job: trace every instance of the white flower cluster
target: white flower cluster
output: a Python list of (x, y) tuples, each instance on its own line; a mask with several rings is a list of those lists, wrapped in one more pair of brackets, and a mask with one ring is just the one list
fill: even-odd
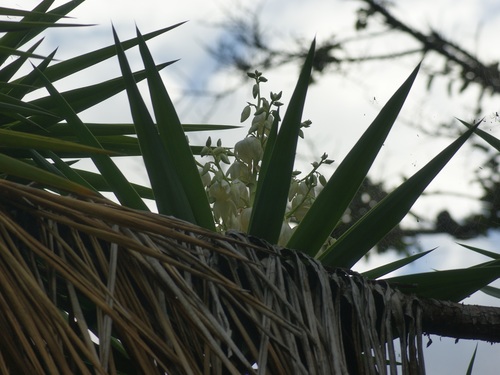
[[(261, 96), (261, 84), (268, 81), (260, 72), (256, 71), (247, 75), (255, 81), (252, 92), (256, 103), (248, 103), (242, 111), (240, 121), (244, 122), (250, 117), (254, 108), (253, 118), (247, 136), (242, 140), (236, 143), (232, 153), (229, 148), (222, 147), (222, 142), (218, 139), (216, 147), (212, 147), (212, 142), (210, 136), (201, 153), (201, 157), (208, 156), (212, 160), (200, 165), (199, 170), (211, 204), (218, 229), (222, 231), (233, 229), (245, 232), (248, 228), (254, 199), (258, 176), (268, 137), (275, 122), (279, 121), (279, 108), (282, 104), (280, 100), (282, 93), (270, 93), (270, 101)], [(323, 154), (320, 161), (312, 163), (313, 167), (312, 171), (303, 178), (297, 179), (301, 172), (295, 171), (290, 185), (289, 200), (289, 209), (284, 218), (280, 237), (279, 244), (284, 245), (292, 235), (295, 224), (301, 221), (312, 204), (316, 196), (318, 184), (325, 185), (327, 180), (317, 171), (321, 164), (332, 164), (332, 160), (327, 159), (327, 155)], [(310, 127), (311, 121), (306, 121), (300, 125), (305, 128)], [(300, 136), (304, 137), (301, 129)], [(223, 167), (224, 163), (230, 167)]]

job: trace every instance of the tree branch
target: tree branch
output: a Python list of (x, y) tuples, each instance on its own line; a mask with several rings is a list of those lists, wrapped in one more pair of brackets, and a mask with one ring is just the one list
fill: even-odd
[(479, 340), (497, 343), (500, 342), (500, 308), (487, 306), (468, 305), (446, 301), (431, 299), (418, 299), (422, 309), (422, 325), (424, 332), (458, 339), (470, 339)]
[(484, 64), (471, 54), (456, 44), (444, 38), (435, 31), (431, 31), (429, 35), (424, 34), (412, 28), (401, 21), (391, 14), (379, 1), (373, 0), (361, 0), (370, 7), (369, 14), (379, 13), (383, 18), (385, 22), (391, 29), (398, 30), (410, 35), (422, 44), (425, 51), (433, 51), (444, 57), (447, 61), (451, 61), (459, 66), (461, 70), (460, 76), (463, 81), (463, 85), (461, 90), (465, 89), (470, 82), (478, 83), (483, 89), (489, 89), (494, 93), (500, 93), (500, 72), (498, 68), (498, 62), (488, 65)]

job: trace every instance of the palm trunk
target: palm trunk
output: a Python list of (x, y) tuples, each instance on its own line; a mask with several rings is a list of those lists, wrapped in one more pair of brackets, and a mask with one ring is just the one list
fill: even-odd
[(0, 185), (0, 269), (1, 307), (0, 326), (4, 336), (0, 343), (0, 373), (100, 374), (133, 373), (164, 374), (235, 374), (248, 373), (271, 374), (380, 374), (392, 373), (424, 374), (422, 346), (426, 308), (425, 301), (404, 294), (383, 282), (370, 281), (357, 274), (341, 269), (326, 270), (319, 262), (300, 253), (276, 247), (239, 233), (216, 234), (172, 218), (127, 209), (106, 200), (87, 200), (61, 196), (1, 180)]

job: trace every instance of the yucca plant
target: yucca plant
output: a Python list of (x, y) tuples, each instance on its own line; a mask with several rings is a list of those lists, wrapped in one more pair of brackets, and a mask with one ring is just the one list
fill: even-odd
[[(4, 373), (237, 373), (254, 371), (276, 373), (385, 373), (386, 359), (392, 372), (397, 365), (393, 339), (400, 338), (403, 371), (422, 371), (422, 310), (415, 296), (458, 301), (494, 281), (500, 274), (498, 259), (468, 269), (409, 275), (377, 282), (367, 280), (379, 278), (425, 254), (419, 254), (365, 273), (365, 278), (348, 270), (400, 221), (427, 186), (479, 126), (475, 123), (447, 148), (371, 210), (341, 237), (332, 242), (330, 235), (361, 184), (392, 127), (418, 73), (418, 66), (391, 98), (323, 188), (295, 228), (284, 249), (274, 246), (279, 240), (294, 179), (294, 154), (304, 123), (302, 117), (315, 49), (313, 41), (293, 94), (281, 122), (279, 94), (271, 94), (271, 104), (260, 99), (259, 84), (265, 81), (259, 72), (251, 73), (256, 113), (264, 121), (249, 132), (249, 140), (261, 142), (262, 154), (245, 160), (241, 147), (234, 150), (235, 161), (252, 170), (253, 180), (243, 181), (250, 194), (245, 207), (250, 214), (248, 235), (233, 231), (226, 235), (215, 232), (222, 222), (213, 212), (220, 197), (209, 192), (216, 182), (231, 189), (236, 180), (223, 168), (210, 169), (234, 157), (222, 144), (191, 147), (184, 136), (187, 130), (225, 129), (229, 126), (182, 125), (158, 72), (172, 62), (156, 65), (145, 42), (180, 25), (172, 26), (122, 42), (113, 29), (115, 44), (62, 62), (53, 62), (54, 54), (44, 57), (35, 54), (38, 41), (24, 53), (19, 48), (84, 1), (71, 1), (51, 11), (52, 1), (43, 1), (30, 13), (0, 7), (0, 14), (24, 17), (18, 22), (2, 21), (0, 47), (18, 59), (0, 66), (0, 129), (2, 142), (0, 168), (6, 181), (0, 181), (2, 218), (1, 226), (2, 306), (6, 313), (0, 323), (15, 343), (4, 341), (0, 365)], [(77, 114), (123, 90), (127, 91), (133, 124), (85, 124)], [(53, 83), (114, 56), (118, 58), (122, 77), (60, 93)], [(117, 156), (142, 155), (152, 188), (130, 184), (111, 159)], [(124, 50), (138, 45), (145, 70), (131, 72)], [(67, 158), (92, 158), (100, 173), (92, 173), (74, 169)], [(150, 114), (135, 83), (146, 78), (155, 117)], [(28, 58), (41, 60), (27, 75), (13, 79)], [(24, 99), (28, 93), (44, 87), (50, 95), (30, 101)], [(155, 199), (159, 214), (149, 213), (142, 198)], [(114, 193), (120, 205), (99, 196), (105, 190)], [(204, 164), (194, 154), (212, 156), (213, 162)], [(215, 175), (207, 185), (202, 182), (202, 175)], [(393, 288), (392, 284), (413, 294), (408, 297)], [(35, 184), (40, 190), (18, 184)], [(252, 105), (243, 111), (248, 118)], [(69, 193), (81, 198), (64, 197)]]

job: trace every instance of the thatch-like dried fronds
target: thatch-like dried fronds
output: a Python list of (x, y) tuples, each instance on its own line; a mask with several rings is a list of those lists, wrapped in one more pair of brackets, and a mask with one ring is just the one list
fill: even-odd
[(423, 368), (420, 322), (418, 304), (403, 301), (397, 291), (342, 270), (325, 270), (320, 263), (299, 253), (271, 246), (259, 240), (237, 233), (218, 235), (172, 218), (126, 209), (106, 200), (87, 200), (61, 196), (0, 180), (0, 329), (3, 335), (0, 345), (0, 373), (103, 374), (107, 373), (182, 374), (264, 373), (269, 374), (380, 374), (396, 372), (396, 352), (392, 339), (399, 338), (403, 350), (400, 359), (403, 373), (419, 373)]

